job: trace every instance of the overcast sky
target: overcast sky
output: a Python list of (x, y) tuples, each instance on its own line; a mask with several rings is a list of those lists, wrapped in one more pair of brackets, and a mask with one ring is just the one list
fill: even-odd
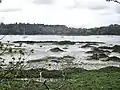
[(3, 0), (1, 4), (0, 5), (0, 18), (1, 22), (8, 23), (22, 22), (29, 23), (36, 23), (49, 24), (53, 24), (66, 25), (72, 27), (88, 27), (86, 28), (101, 26), (105, 26), (111, 24), (120, 23), (120, 5), (116, 3), (113, 2), (109, 3), (105, 1), (107, 0)]

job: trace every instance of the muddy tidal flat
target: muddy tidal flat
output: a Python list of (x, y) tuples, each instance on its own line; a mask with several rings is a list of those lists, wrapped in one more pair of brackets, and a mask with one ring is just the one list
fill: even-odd
[[(25, 58), (26, 68), (43, 68), (43, 67), (50, 70), (58, 70), (67, 68), (71, 67), (74, 68), (83, 68), (87, 70), (99, 69), (104, 67), (113, 66), (120, 67), (120, 36), (106, 36), (108, 35), (102, 36), (68, 36), (48, 35), (33, 35), (35, 36), (29, 35), (6, 35), (2, 40), (1, 42), (5, 44), (8, 44), (9, 46), (10, 47), (17, 51), (18, 50), (24, 50), (25, 54), (24, 53), (23, 58)], [(12, 61), (12, 58), (10, 54), (6, 52), (4, 55), (0, 56), (2, 58), (6, 59), (6, 63), (8, 63)], [(16, 61), (17, 61), (19, 57), (19, 53), (16, 52), (12, 55), (14, 56)], [(30, 50), (34, 50), (34, 53), (29, 54)], [(3, 35), (0, 36), (1, 38)], [(9, 40), (9, 45), (8, 43)]]

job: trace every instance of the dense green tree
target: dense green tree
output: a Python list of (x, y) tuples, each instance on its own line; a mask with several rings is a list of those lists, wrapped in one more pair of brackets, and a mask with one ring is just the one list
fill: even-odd
[(120, 35), (120, 25), (114, 24), (115, 25), (111, 24), (112, 25), (96, 28), (92, 28), (88, 29), (82, 28), (71, 28), (64, 25), (52, 25), (36, 24), (32, 24), (26, 23), (28, 24), (22, 23), (16, 24), (18, 23), (12, 24), (7, 24), (1, 23), (0, 26), (0, 34), (3, 35), (39, 35), (37, 34), (42, 35), (40, 34), (45, 35)]

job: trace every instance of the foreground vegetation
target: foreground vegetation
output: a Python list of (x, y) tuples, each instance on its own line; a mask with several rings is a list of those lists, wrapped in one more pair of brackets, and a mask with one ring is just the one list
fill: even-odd
[[(65, 81), (63, 83), (62, 87), (58, 89), (58, 87), (61, 83), (61, 80), (59, 80), (52, 82), (46, 82), (46, 83), (49, 88), (49, 89), (44, 85), (44, 83), (34, 80), (33, 76), (31, 80), (27, 79), (29, 80), (7, 79), (3, 79), (2, 77), (0, 84), (0, 90), (115, 90), (120, 90), (120, 68), (114, 67), (105, 67), (107, 68), (103, 68), (98, 70), (93, 70), (89, 71), (82, 69), (74, 69), (72, 73), (72, 70), (68, 73), (66, 77), (67, 77)], [(35, 72), (33, 72), (32, 69), (30, 73), (29, 71), (29, 75), (30, 75)], [(56, 74), (52, 74), (54, 78), (54, 76)], [(48, 77), (47, 78), (48, 80)]]

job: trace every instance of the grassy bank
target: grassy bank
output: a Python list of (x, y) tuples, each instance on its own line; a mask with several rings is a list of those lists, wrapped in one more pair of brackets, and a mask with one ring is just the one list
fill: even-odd
[[(69, 72), (67, 76), (68, 78), (62, 83), (64, 83), (62, 87), (60, 88), (62, 89), (55, 89), (56, 88), (61, 84), (61, 81), (51, 82), (47, 82), (47, 85), (53, 90), (120, 90), (120, 68), (112, 67), (106, 67), (108, 68), (103, 68), (99, 70), (94, 70), (88, 71), (81, 69), (82, 70), (81, 72), (77, 70), (73, 70), (72, 72), (72, 69), (70, 74)], [(44, 84), (45, 83), (35, 81), (31, 79), (30, 81), (22, 81), (11, 79), (1, 79), (0, 86), (0, 90), (47, 90)], [(53, 89), (51, 88), (55, 88)]]

